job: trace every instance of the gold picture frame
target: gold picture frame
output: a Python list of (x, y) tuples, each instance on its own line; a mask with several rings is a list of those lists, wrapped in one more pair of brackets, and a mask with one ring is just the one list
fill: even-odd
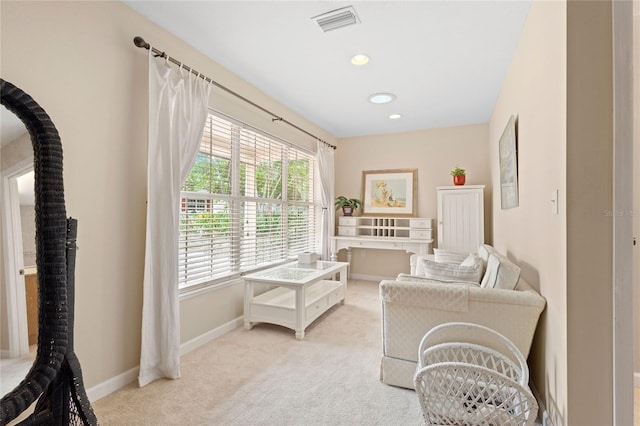
[(395, 169), (393, 170), (371, 170), (362, 172), (362, 197), (363, 205), (362, 207), (364, 216), (384, 216), (415, 217), (417, 210), (417, 169)]

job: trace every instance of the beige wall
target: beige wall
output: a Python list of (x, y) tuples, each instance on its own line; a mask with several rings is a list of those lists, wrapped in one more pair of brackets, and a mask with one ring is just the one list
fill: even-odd
[[(436, 187), (452, 185), (452, 178), (449, 173), (457, 165), (467, 170), (467, 184), (486, 184), (485, 193), (485, 240), (491, 242), (491, 199), (492, 195), (491, 174), (488, 147), (488, 126), (483, 124), (447, 128), (431, 129), (411, 132), (348, 138), (340, 139), (338, 149), (335, 155), (335, 195), (344, 195), (350, 198), (362, 198), (362, 170), (401, 169), (418, 169), (417, 216), (433, 218), (434, 235), (437, 227), (437, 200)], [(400, 272), (409, 272), (408, 253), (387, 250), (363, 250), (353, 249), (351, 273), (376, 277), (394, 277)]]
[[(89, 388), (136, 367), (139, 362), (145, 222), (147, 102), (147, 51), (135, 47), (131, 41), (136, 34), (226, 86), (335, 145), (335, 138), (271, 99), (170, 34), (159, 28), (120, 2), (1, 2), (1, 23), (2, 77), (27, 91), (50, 115), (60, 134), (64, 152), (64, 171), (67, 214), (78, 219), (78, 246), (76, 280), (75, 348), (82, 365), (85, 383)], [(184, 342), (222, 325), (241, 315), (242, 290), (236, 285), (186, 299), (181, 304), (182, 338)], [(213, 88), (211, 105), (265, 130), (308, 148), (315, 148), (315, 142), (305, 135), (281, 123), (272, 123), (269, 116)]]
[(569, 424), (599, 425), (610, 423), (613, 418), (612, 396), (613, 392), (612, 346), (613, 338), (613, 232), (612, 217), (604, 213), (613, 207), (613, 122), (612, 23), (610, 2), (579, 2), (569, 1), (567, 11), (567, 44), (569, 53), (567, 63), (567, 306), (567, 404), (570, 415), (567, 419)]
[[(555, 425), (566, 424), (567, 373), (566, 286), (566, 184), (565, 180), (566, 164), (566, 4), (562, 2), (533, 2), (521, 38), (490, 122), (489, 136), (494, 192), (493, 206), (494, 246), (522, 266), (522, 274), (547, 300), (547, 307), (541, 317), (529, 360), (534, 384), (543, 397)], [(519, 206), (513, 209), (501, 210), (499, 182), (498, 141), (511, 114), (518, 115), (518, 154)], [(551, 194), (556, 188), (559, 192), (559, 215), (552, 215)]]
[[(612, 230), (611, 216), (613, 173), (611, 4), (607, 2), (536, 2), (532, 6), (524, 31), (490, 123), (494, 187), (498, 182), (497, 141), (509, 114), (519, 114), (519, 156), (520, 206), (512, 210), (500, 211), (498, 197), (494, 199), (494, 238), (496, 247), (524, 266), (523, 275), (538, 287), (547, 300), (547, 308), (541, 319), (530, 359), (533, 382), (543, 398), (554, 424), (602, 425), (612, 423), (613, 368), (612, 363)], [(550, 195), (555, 188), (559, 190), (559, 216), (551, 215)]]
[(0, 148), (0, 169), (3, 173), (12, 167), (28, 159), (33, 159), (33, 149), (29, 135), (26, 133)]

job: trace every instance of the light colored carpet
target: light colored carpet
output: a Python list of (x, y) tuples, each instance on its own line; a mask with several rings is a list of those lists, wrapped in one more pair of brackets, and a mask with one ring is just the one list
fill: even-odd
[(304, 341), (296, 341), (293, 331), (281, 327), (263, 324), (249, 331), (239, 328), (182, 357), (182, 377), (178, 380), (159, 380), (141, 389), (132, 384), (92, 404), (101, 425), (405, 425), (423, 425), (418, 399), (414, 391), (385, 385), (379, 381), (379, 365), (381, 354), (381, 307), (377, 282), (349, 281), (346, 305), (335, 306), (307, 328)]
[(37, 345), (32, 345), (30, 348), (30, 353), (17, 358), (5, 359), (0, 359), (0, 395), (4, 395), (15, 388), (24, 378), (34, 362), (37, 349)]

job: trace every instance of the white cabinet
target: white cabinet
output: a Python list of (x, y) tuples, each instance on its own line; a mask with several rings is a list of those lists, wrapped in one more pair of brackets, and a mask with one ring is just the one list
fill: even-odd
[(438, 248), (459, 252), (475, 252), (480, 245), (484, 243), (484, 185), (463, 185), (459, 186), (437, 187), (438, 219)]

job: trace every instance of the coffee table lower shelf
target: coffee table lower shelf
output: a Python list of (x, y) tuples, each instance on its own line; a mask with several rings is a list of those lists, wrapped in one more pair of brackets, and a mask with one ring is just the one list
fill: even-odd
[[(304, 329), (322, 314), (339, 302), (344, 304), (345, 294), (345, 286), (341, 281), (327, 280), (322, 280), (303, 289), (304, 301), (302, 312), (296, 313), (296, 290), (285, 287), (277, 287), (253, 298), (250, 302), (250, 313), (245, 318), (244, 328), (250, 330), (256, 322), (270, 323), (279, 325), (296, 330), (296, 339), (301, 340), (304, 336)], [(302, 320), (302, 329), (297, 328), (297, 314)]]

